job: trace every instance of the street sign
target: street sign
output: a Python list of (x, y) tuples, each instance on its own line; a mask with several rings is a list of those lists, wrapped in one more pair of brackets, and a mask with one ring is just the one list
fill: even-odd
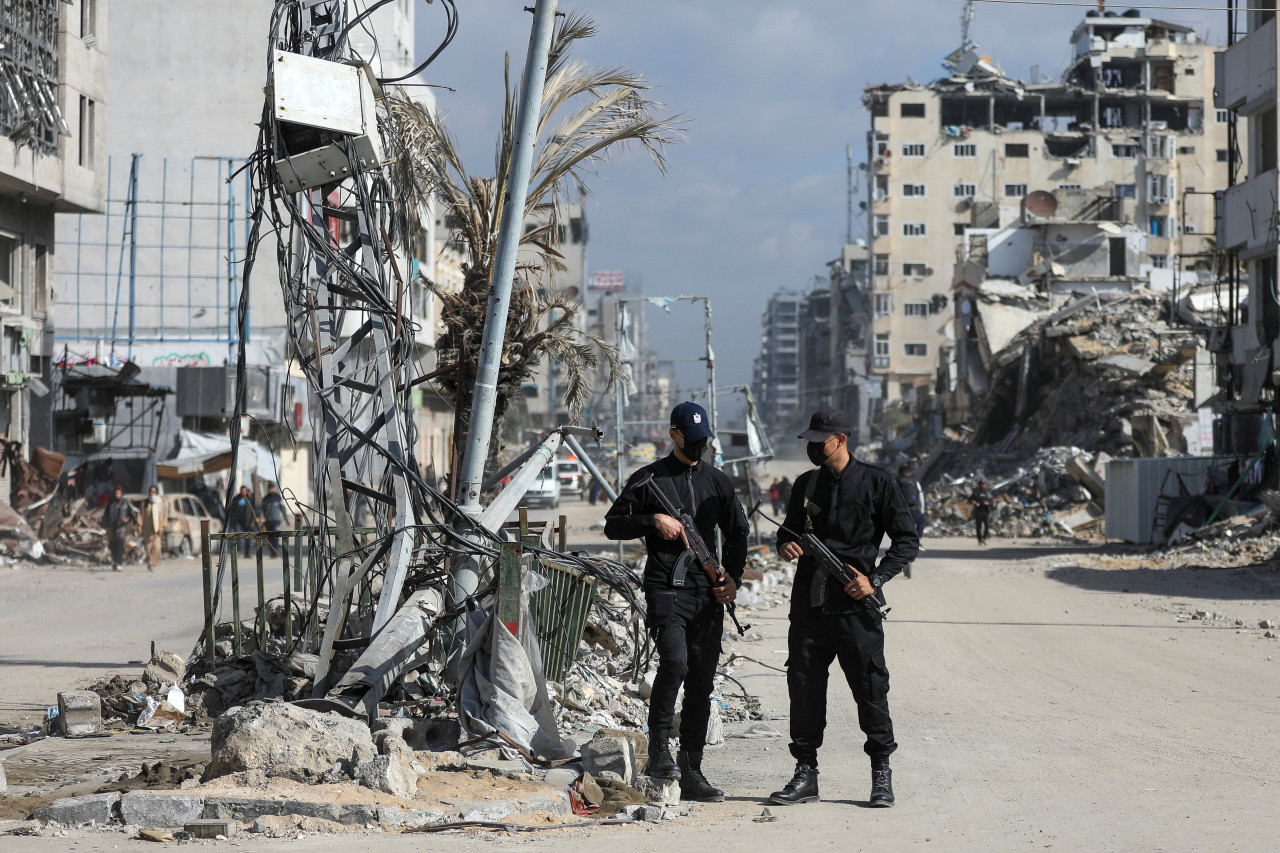
[(592, 275), (590, 289), (594, 291), (619, 291), (624, 289), (625, 283), (625, 274), (621, 271), (595, 271)]

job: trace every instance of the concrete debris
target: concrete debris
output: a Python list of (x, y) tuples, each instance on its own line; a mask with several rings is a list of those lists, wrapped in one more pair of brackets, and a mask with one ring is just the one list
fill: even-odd
[(238, 831), (238, 823), (232, 820), (220, 819), (201, 819), (188, 821), (184, 826), (184, 830), (188, 836), (194, 839), (227, 839), (235, 836)]
[(132, 792), (122, 795), (120, 802), (121, 819), (127, 824), (134, 824), (153, 827), (174, 827), (181, 826), (200, 817), (204, 807), (204, 798), (199, 796), (173, 793)]
[(598, 774), (602, 772), (612, 772), (629, 784), (634, 780), (637, 769), (636, 760), (636, 751), (634, 743), (629, 738), (601, 735), (597, 735), (595, 738), (581, 747), (581, 755), (584, 771), (589, 774)]
[(92, 691), (66, 691), (58, 694), (58, 720), (62, 734), (69, 736), (79, 736), (95, 734), (103, 729), (102, 701), (99, 695)]
[(364, 723), (333, 713), (318, 712), (288, 704), (255, 701), (232, 709), (216, 720), (213, 727), (211, 750), (212, 759), (205, 773), (206, 780), (237, 772), (259, 770), (269, 775), (300, 776), (317, 779), (338, 766), (348, 773), (378, 755), (368, 728)]
[(416, 762), (401, 753), (379, 755), (356, 766), (352, 775), (364, 787), (385, 792), (401, 798), (411, 798), (416, 795), (419, 775), (426, 772), (426, 768), (419, 765), (415, 768)]
[(53, 802), (34, 813), (32, 817), (45, 822), (53, 821), (70, 826), (77, 826), (88, 823), (106, 825), (119, 815), (119, 807), (122, 796), (118, 791), (63, 799)]

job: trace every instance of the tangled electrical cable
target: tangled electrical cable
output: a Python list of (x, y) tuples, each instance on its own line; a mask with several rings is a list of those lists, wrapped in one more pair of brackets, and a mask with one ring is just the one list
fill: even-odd
[[(491, 561), (498, 553), (499, 535), (474, 524), (474, 539), (454, 531), (454, 523), (465, 518), (460, 507), (425, 479), (414, 456), (418, 436), (409, 403), (410, 390), (421, 375), (414, 342), (422, 328), (414, 321), (412, 292), (405, 279), (417, 215), (388, 165), (404, 154), (388, 93), (375, 87), (374, 116), (364, 116), (367, 143), (386, 157), (369, 159), (354, 135), (281, 120), (269, 97), (263, 111), (256, 148), (247, 161), (252, 214), (237, 315), (240, 333), (236, 364), (237, 388), (233, 425), (246, 410), (246, 353), (249, 282), (260, 244), (269, 235), (274, 239), (292, 363), (305, 379), (312, 399), (313, 501), (293, 500), (312, 520), (308, 548), (320, 571), (304, 580), (302, 625), (314, 622), (328, 590), (329, 621), (335, 619), (334, 648), (358, 647), (378, 614), (389, 613), (410, 591), (445, 582), (448, 561), (476, 554)], [(277, 51), (357, 65), (368, 64), (352, 52), (348, 36), (389, 0), (373, 2), (347, 22), (345, 0), (276, 0), (271, 17), (265, 91), (276, 91)], [(644, 612), (632, 570), (612, 560), (533, 548), (534, 554), (572, 564), (616, 593), (633, 612)], [(289, 187), (277, 167), (292, 158), (336, 149), (346, 156), (345, 174), (319, 186)], [(410, 74), (377, 80), (380, 87), (418, 74), (453, 40), (458, 26), (454, 0), (443, 0), (447, 31), (439, 47)], [(381, 595), (335, 594), (361, 565), (374, 565), (358, 582), (367, 594), (381, 582)], [(490, 583), (437, 618), (443, 625), (493, 591)], [(209, 620), (216, 619), (229, 546), (223, 539)], [(236, 488), (235, 477), (228, 480), (225, 504), (228, 518)], [(233, 459), (239, 448), (239, 429), (231, 430)], [(352, 529), (373, 530), (359, 542)]]

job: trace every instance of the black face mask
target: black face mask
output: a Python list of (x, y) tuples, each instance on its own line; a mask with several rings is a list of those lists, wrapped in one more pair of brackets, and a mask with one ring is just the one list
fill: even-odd
[(824, 464), (829, 457), (824, 451), (825, 441), (812, 441), (807, 443), (806, 452), (809, 459), (814, 465), (820, 466)]
[(704, 437), (692, 441), (686, 440), (682, 449), (683, 454), (694, 463), (700, 461), (710, 442), (710, 438)]

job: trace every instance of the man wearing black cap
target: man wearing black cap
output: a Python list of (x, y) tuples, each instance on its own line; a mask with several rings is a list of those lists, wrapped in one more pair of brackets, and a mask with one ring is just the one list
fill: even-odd
[[(635, 471), (606, 516), (605, 535), (614, 540), (644, 537), (648, 553), (643, 579), (647, 608), (647, 623), (660, 660), (650, 699), (649, 724), (649, 759), (644, 771), (653, 778), (680, 779), (681, 798), (714, 803), (724, 799), (724, 792), (710, 784), (701, 771), (714, 677), (721, 649), (724, 605), (734, 601), (745, 563), (749, 525), (728, 477), (703, 457), (713, 436), (704, 408), (690, 401), (676, 406), (669, 419), (673, 453)], [(673, 505), (691, 516), (704, 542), (715, 553), (717, 527), (723, 535), (725, 582), (716, 587), (693, 557), (679, 520), (664, 513), (652, 490), (658, 488)], [(680, 724), (678, 763), (672, 759), (669, 749), (676, 697), (682, 682), (685, 692)], [(637, 489), (636, 484), (652, 473), (652, 481)]]
[[(821, 410), (813, 415), (808, 429), (798, 437), (806, 441), (809, 459), (818, 467), (797, 477), (777, 544), (780, 556), (786, 561), (800, 559), (793, 585), (788, 642), (787, 678), (791, 708), (791, 752), (797, 762), (794, 778), (781, 790), (770, 795), (770, 802), (783, 805), (818, 800), (817, 755), (825, 729), (828, 676), (831, 663), (838, 659), (857, 704), (859, 724), (866, 737), (864, 748), (872, 762), (871, 806), (894, 805), (889, 757), (896, 748), (887, 699), (889, 677), (884, 657), (884, 637), (881, 619), (854, 603), (870, 595), (883, 607), (882, 586), (915, 558), (919, 542), (915, 521), (900, 489), (887, 471), (854, 460), (848, 451), (849, 419), (843, 411)], [(819, 567), (811, 555), (806, 555), (797, 540), (802, 532), (811, 532), (858, 574), (846, 587)], [(891, 546), (877, 567), (875, 560), (884, 534), (891, 536)]]

